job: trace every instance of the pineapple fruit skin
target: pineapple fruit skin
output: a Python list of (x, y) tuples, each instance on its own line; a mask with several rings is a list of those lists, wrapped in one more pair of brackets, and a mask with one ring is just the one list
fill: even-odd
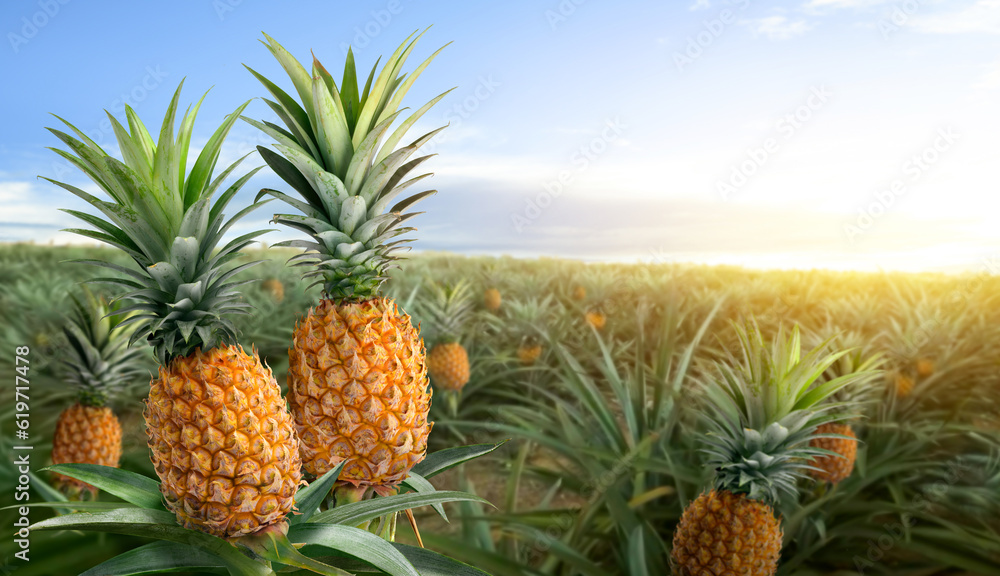
[(539, 358), (542, 352), (542, 346), (537, 344), (535, 345), (523, 345), (518, 348), (517, 353), (519, 359), (522, 365), (529, 366), (534, 364)]
[(299, 436), (303, 466), (308, 473), (319, 476), (346, 460), (339, 482), (359, 486), (392, 486), (405, 479), (411, 468), (426, 456), (427, 441), (432, 425), (428, 418), (432, 393), (428, 384), (424, 344), (408, 315), (400, 313), (392, 299), (375, 298), (363, 301), (338, 304), (324, 299), (296, 324), (293, 347), (290, 351), (289, 402)]
[(579, 286), (574, 287), (573, 291), (571, 296), (573, 300), (578, 301), (583, 301), (586, 297), (586, 290), (583, 286)]
[[(79, 463), (117, 467), (122, 454), (122, 428), (118, 419), (109, 407), (100, 407), (88, 406), (78, 403), (64, 410), (58, 418), (54, 437), (51, 457), (54, 464)], [(53, 474), (53, 481), (60, 489), (72, 493), (86, 490), (96, 495), (96, 488), (79, 480), (58, 474)]]
[(605, 315), (599, 312), (590, 311), (586, 313), (585, 318), (588, 324), (598, 330), (602, 330), (606, 323), (606, 319)]
[(144, 413), (149, 446), (166, 504), (184, 527), (197, 529), (216, 536), (232, 539), (251, 534), (283, 520), (294, 508), (294, 496), (301, 482), (300, 460), (293, 422), (270, 369), (264, 366), (255, 352), (251, 355), (234, 346), (225, 346), (176, 358), (166, 367), (160, 366), (158, 378), (152, 382)]
[(853, 430), (849, 425), (837, 423), (828, 423), (820, 426), (816, 429), (816, 434), (836, 434), (853, 438), (853, 440), (838, 438), (813, 438), (809, 444), (813, 447), (825, 449), (839, 454), (843, 457), (829, 455), (817, 457), (811, 465), (819, 470), (808, 470), (809, 475), (818, 480), (836, 484), (850, 476), (853, 471), (856, 459), (857, 449), (857, 438)]
[(775, 574), (780, 553), (783, 533), (772, 509), (768, 504), (726, 491), (713, 490), (702, 494), (684, 510), (674, 536), (671, 556), (674, 573), (679, 576), (720, 576), (724, 575), (767, 576)]
[(905, 374), (897, 373), (894, 380), (896, 397), (902, 399), (908, 398), (912, 394), (915, 383), (912, 377)]
[(921, 378), (927, 378), (931, 376), (935, 373), (935, 365), (932, 360), (925, 358), (921, 358), (916, 363), (916, 369), (917, 375)]
[(484, 293), (484, 304), (487, 310), (494, 313), (499, 311), (502, 303), (502, 297), (500, 292), (495, 288), (489, 288)]
[(460, 391), (468, 382), (470, 378), (470, 366), (467, 352), (461, 344), (454, 342), (437, 344), (428, 355), (427, 362), (429, 371), (435, 385), (447, 391)]

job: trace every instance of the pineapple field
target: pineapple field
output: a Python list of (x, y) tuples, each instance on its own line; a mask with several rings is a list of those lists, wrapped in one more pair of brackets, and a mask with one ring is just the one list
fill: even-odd
[[(457, 504), (431, 498), (411, 509), (420, 544), (464, 566), (492, 575), (827, 574), (1000, 575), (1000, 316), (1000, 281), (989, 275), (768, 271), (676, 264), (593, 264), (553, 259), (526, 260), (423, 253), (409, 256), (380, 289), (420, 329), (432, 387), (427, 454), (458, 446), (503, 445), (478, 459), (451, 467), (435, 479), (438, 491), (411, 484), (410, 496), (469, 494)], [(88, 266), (64, 263), (78, 258), (126, 266), (130, 257), (108, 248), (13, 244), (0, 247), (4, 350), (30, 346), (34, 468), (75, 461), (107, 464), (108, 444), (120, 429), (120, 470), (154, 479), (163, 463), (150, 455), (143, 423), (144, 400), (171, 392), (155, 383), (158, 360), (152, 348), (126, 347), (130, 328), (114, 324), (129, 312), (107, 307), (115, 291), (102, 283), (82, 293), (77, 283), (93, 277)], [(248, 248), (224, 267), (231, 271), (258, 259), (264, 263), (234, 275), (233, 297), (253, 311), (233, 319), (234, 348), (258, 354), (294, 405), (309, 406), (310, 385), (296, 385), (295, 371), (309, 368), (288, 351), (302, 325), (335, 314), (286, 262), (294, 248)], [(32, 575), (152, 573), (97, 566), (137, 548), (151, 558), (170, 553), (169, 542), (153, 542), (140, 530), (97, 533), (72, 529), (32, 531), (31, 562), (19, 566), (11, 539), (2, 542), (6, 573)], [(104, 488), (51, 471), (34, 471), (31, 478), (32, 502), (52, 502), (31, 512), (34, 524), (81, 514), (121, 514), (142, 509), (99, 476), (75, 474)], [(322, 440), (323, 422), (313, 425), (315, 446), (302, 451), (304, 474), (321, 477), (335, 460), (339, 439)], [(4, 491), (10, 494), (19, 480), (8, 425), (15, 420), (13, 387), (4, 387)], [(417, 533), (405, 519), (394, 525), (396, 540), (419, 550)], [(174, 572), (192, 574), (226, 573), (224, 568), (199, 568), (195, 554)], [(212, 520), (189, 506), (177, 513), (191, 525)], [(339, 473), (365, 477), (378, 470), (360, 465)], [(343, 573), (382, 573), (355, 561)], [(427, 564), (419, 574), (466, 573)], [(13, 526), (18, 512), (5, 508), (2, 523)], [(7, 353), (2, 368), (12, 375), (16, 366)], [(82, 421), (96, 419), (97, 435)]]

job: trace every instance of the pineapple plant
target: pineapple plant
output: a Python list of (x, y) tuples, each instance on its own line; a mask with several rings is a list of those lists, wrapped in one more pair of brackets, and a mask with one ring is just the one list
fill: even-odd
[(587, 296), (587, 292), (584, 286), (578, 284), (573, 287), (571, 294), (571, 298), (577, 302), (581, 302), (585, 300)]
[(686, 506), (675, 531), (671, 556), (674, 573), (683, 576), (718, 574), (775, 575), (782, 545), (781, 521), (775, 517), (774, 509), (782, 495), (796, 495), (796, 479), (804, 477), (811, 460), (826, 453), (809, 444), (818, 427), (844, 417), (830, 412), (827, 403), (834, 393), (870, 375), (856, 372), (814, 386), (814, 381), (846, 352), (822, 356), (823, 346), (802, 354), (797, 325), (788, 338), (780, 330), (769, 347), (753, 320), (745, 327), (735, 326), (740, 345), (739, 358), (730, 355), (728, 363), (718, 363), (719, 377), (706, 384), (707, 419), (710, 430), (703, 441), (707, 444), (707, 467), (715, 471), (712, 487)]
[(418, 329), (394, 301), (381, 295), (380, 289), (406, 240), (394, 239), (413, 229), (403, 225), (417, 214), (404, 212), (435, 191), (425, 191), (400, 198), (404, 190), (430, 175), (408, 176), (430, 156), (411, 157), (441, 129), (435, 130), (397, 148), (408, 129), (447, 93), (439, 95), (410, 115), (390, 134), (389, 128), (400, 115), (402, 98), (440, 49), (407, 76), (400, 72), (420, 36), (407, 38), (379, 70), (377, 62), (361, 89), (352, 51), (348, 51), (340, 86), (316, 58), (309, 71), (270, 36), (265, 44), (290, 78), (300, 103), (258, 72), (249, 69), (275, 100), (264, 100), (286, 126), (246, 119), (275, 140), (274, 149), (257, 147), (265, 161), (302, 200), (269, 188), (261, 191), (287, 203), (300, 213), (275, 215), (273, 221), (306, 233), (310, 239), (278, 243), (305, 250), (292, 260), (311, 269), (304, 275), (322, 286), (322, 300), (297, 322), (289, 355), (289, 400), (299, 436), (304, 470), (318, 476), (345, 462), (338, 484), (345, 499), (373, 492), (389, 494), (425, 456), (432, 423), (427, 420), (431, 398), (424, 344)]
[(534, 365), (538, 360), (543, 352), (542, 340), (548, 337), (548, 330), (546, 323), (550, 317), (553, 306), (553, 298), (551, 294), (543, 298), (528, 298), (512, 301), (510, 305), (510, 318), (513, 325), (512, 331), (516, 338), (518, 347), (516, 352), (519, 362), (524, 366)]
[[(832, 395), (831, 400), (839, 407), (830, 409), (835, 413), (845, 412), (854, 407), (867, 407), (875, 401), (877, 389), (873, 385), (879, 374), (883, 359), (880, 354), (870, 354), (865, 351), (866, 338), (859, 332), (838, 332), (827, 341), (832, 342), (835, 348), (849, 351), (829, 367), (817, 381), (817, 386), (844, 376), (860, 373), (864, 375), (854, 385), (840, 390)], [(808, 472), (815, 480), (835, 485), (850, 476), (854, 469), (857, 456), (858, 439), (850, 421), (850, 414), (844, 414), (844, 420), (824, 424), (818, 427), (810, 443), (811, 447), (826, 451), (825, 455), (816, 456)], [(828, 327), (826, 331), (832, 331), (833, 327)]]
[(49, 180), (81, 198), (105, 215), (106, 219), (73, 210), (64, 210), (94, 228), (70, 231), (117, 247), (134, 259), (135, 268), (99, 261), (85, 262), (117, 272), (117, 277), (95, 279), (126, 289), (122, 297), (130, 303), (119, 313), (134, 313), (119, 325), (134, 325), (129, 344), (145, 339), (152, 347), (160, 367), (151, 384), (144, 411), (148, 443), (164, 501), (181, 526), (232, 540), (279, 525), (294, 506), (294, 496), (301, 479), (297, 440), (291, 417), (269, 368), (263, 365), (255, 352), (247, 353), (237, 344), (231, 314), (245, 313), (233, 276), (257, 263), (230, 265), (262, 231), (251, 231), (219, 247), (224, 234), (256, 205), (245, 208), (227, 221), (222, 211), (257, 170), (250, 170), (216, 198), (222, 182), (242, 163), (240, 158), (213, 180), (213, 172), (225, 137), (247, 104), (241, 105), (216, 131), (188, 171), (187, 158), (191, 136), (200, 101), (184, 113), (178, 133), (174, 129), (183, 81), (171, 99), (158, 139), (154, 140), (132, 108), (126, 108), (128, 130), (109, 114), (123, 161), (111, 156), (70, 123), (63, 121), (78, 137), (50, 129), (71, 151), (53, 150), (85, 173), (112, 201), (104, 201), (72, 185)]
[[(119, 420), (108, 404), (116, 392), (143, 373), (145, 363), (140, 350), (129, 348), (128, 343), (131, 327), (118, 325), (125, 318), (116, 314), (102, 301), (86, 290), (84, 301), (74, 297), (72, 312), (64, 329), (68, 347), (62, 361), (63, 379), (77, 389), (76, 402), (59, 414), (53, 439), (51, 459), (54, 464), (79, 463), (117, 467), (122, 453), (122, 429)], [(53, 484), (72, 498), (78, 498), (87, 493), (93, 498), (98, 490), (89, 484), (61, 474), (53, 474)]]
[(424, 305), (425, 315), (431, 327), (434, 344), (427, 356), (427, 368), (434, 386), (447, 393), (459, 393), (470, 380), (470, 368), (467, 350), (460, 342), (463, 328), (472, 311), (472, 304), (469, 296), (470, 286), (466, 281), (461, 281), (451, 286), (432, 284), (433, 297)]

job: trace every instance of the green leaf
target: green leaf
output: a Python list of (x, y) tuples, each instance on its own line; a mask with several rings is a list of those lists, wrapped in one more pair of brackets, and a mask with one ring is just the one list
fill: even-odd
[(142, 508), (154, 510), (164, 510), (158, 482), (145, 476), (117, 468), (90, 464), (56, 464), (44, 469), (80, 480)]
[(475, 501), (490, 505), (488, 501), (476, 496), (461, 492), (449, 491), (437, 491), (430, 494), (413, 493), (376, 498), (338, 507), (321, 513), (313, 517), (310, 523), (358, 525), (362, 523), (385, 515), (418, 507), (450, 502), (465, 501)]
[(186, 529), (178, 525), (173, 514), (165, 511), (136, 508), (122, 508), (114, 511), (95, 513), (76, 513), (47, 519), (32, 526), (31, 530), (75, 530), (107, 532), (168, 541), (193, 547), (218, 557), (224, 562), (234, 576), (248, 576), (269, 573), (261, 571), (262, 565), (245, 556), (226, 540), (196, 530)]
[(289, 528), (289, 539), (296, 544), (305, 543), (321, 546), (342, 552), (366, 562), (393, 576), (421, 576), (403, 554), (383, 539), (367, 531), (345, 526), (306, 523)]
[(295, 504), (300, 513), (296, 515), (290, 515), (287, 522), (292, 525), (303, 523), (309, 520), (329, 493), (338, 478), (343, 467), (348, 461), (344, 460), (337, 466), (296, 493), (295, 498)]
[(127, 576), (179, 571), (194, 568), (225, 568), (225, 564), (216, 556), (198, 549), (172, 542), (159, 541), (151, 543), (125, 552), (80, 574), (80, 576)]
[(496, 444), (485, 444), (471, 445), (445, 449), (428, 455), (425, 459), (413, 467), (412, 472), (426, 478), (430, 478), (458, 465), (494, 451), (508, 442), (505, 440)]

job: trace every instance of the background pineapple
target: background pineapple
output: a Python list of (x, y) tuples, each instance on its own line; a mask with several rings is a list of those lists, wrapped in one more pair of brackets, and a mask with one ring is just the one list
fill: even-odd
[[(828, 341), (834, 350), (841, 350), (846, 352), (817, 379), (816, 386), (853, 374), (862, 374), (853, 385), (842, 389), (831, 395), (830, 399), (836, 406), (830, 409), (834, 413), (843, 414), (844, 420), (822, 424), (817, 429), (809, 445), (830, 453), (816, 456), (808, 472), (816, 480), (837, 484), (850, 476), (854, 469), (858, 446), (857, 435), (851, 424), (852, 415), (870, 407), (880, 397), (881, 387), (876, 386), (884, 359), (880, 354), (871, 354), (866, 347), (867, 341), (858, 331), (836, 332), (834, 336), (815, 345), (821, 346)], [(832, 327), (827, 327), (825, 332), (835, 331)]]
[(473, 309), (470, 293), (470, 284), (465, 281), (460, 281), (450, 286), (431, 284), (432, 297), (427, 300), (421, 311), (421, 316), (427, 319), (430, 329), (428, 339), (435, 342), (427, 357), (427, 364), (433, 385), (446, 392), (460, 392), (468, 382), (470, 377), (470, 369), (468, 353), (460, 341), (465, 324)]
[(163, 497), (181, 525), (226, 538), (246, 536), (280, 522), (293, 507), (293, 497), (302, 477), (294, 428), (274, 377), (254, 353), (248, 354), (236, 345), (231, 315), (243, 311), (233, 276), (256, 263), (229, 266), (262, 231), (248, 232), (218, 247), (232, 225), (256, 206), (245, 208), (227, 221), (222, 211), (256, 170), (248, 172), (212, 201), (222, 182), (239, 166), (241, 158), (213, 179), (212, 174), (224, 139), (246, 104), (227, 117), (186, 172), (190, 138), (200, 101), (185, 113), (175, 136), (174, 127), (180, 91), (179, 86), (172, 99), (156, 142), (131, 108), (126, 107), (128, 130), (109, 114), (124, 162), (113, 158), (73, 125), (66, 123), (79, 139), (54, 129), (49, 129), (73, 151), (54, 150), (83, 171), (112, 199), (108, 203), (68, 184), (52, 181), (96, 207), (108, 220), (72, 210), (65, 210), (95, 228), (72, 232), (116, 246), (133, 258), (136, 269), (102, 261), (88, 261), (120, 275), (100, 280), (124, 288), (130, 305), (120, 312), (136, 312), (121, 324), (136, 324), (130, 342), (144, 338), (152, 345), (160, 367), (149, 393), (144, 412), (148, 442)]
[(440, 50), (432, 55), (407, 77), (400, 71), (419, 38), (409, 37), (389, 58), (380, 70), (375, 65), (361, 89), (352, 53), (349, 49), (340, 86), (315, 58), (310, 73), (270, 36), (266, 45), (289, 76), (302, 104), (258, 73), (251, 70), (275, 99), (265, 101), (285, 124), (285, 129), (268, 122), (246, 120), (275, 139), (275, 151), (258, 147), (265, 161), (304, 201), (274, 190), (262, 191), (288, 203), (302, 214), (276, 214), (274, 221), (307, 233), (309, 239), (279, 243), (306, 250), (292, 259), (313, 268), (305, 275), (323, 287), (322, 301), (297, 322), (290, 354), (289, 399), (300, 438), (304, 468), (317, 476), (346, 460), (339, 482), (386, 492), (405, 478), (412, 467), (424, 458), (431, 424), (427, 419), (431, 397), (427, 381), (424, 344), (417, 329), (393, 301), (379, 295), (386, 273), (406, 240), (392, 240), (412, 229), (402, 225), (416, 214), (403, 212), (435, 191), (422, 192), (400, 198), (404, 190), (429, 175), (407, 176), (429, 156), (411, 158), (438, 130), (397, 148), (408, 129), (445, 94), (436, 97), (408, 117), (390, 134), (389, 128), (402, 112), (401, 102), (411, 85)]
[(833, 414), (822, 405), (831, 395), (868, 375), (855, 373), (813, 386), (814, 381), (844, 354), (821, 356), (822, 346), (802, 355), (798, 326), (787, 339), (780, 330), (771, 345), (766, 345), (755, 322), (746, 327), (735, 326), (740, 346), (739, 356), (730, 356), (729, 363), (718, 364), (719, 377), (707, 385), (709, 431), (705, 439), (709, 456), (707, 463), (715, 472), (712, 490), (703, 493), (685, 509), (674, 534), (671, 556), (675, 573), (684, 576), (731, 573), (758, 576), (770, 575), (776, 572), (782, 544), (782, 530), (773, 510), (782, 494), (795, 495), (797, 478), (803, 477), (809, 462), (823, 453), (809, 444), (817, 427), (836, 421), (839, 416)]
[[(86, 290), (83, 301), (74, 297), (72, 313), (64, 330), (68, 346), (62, 362), (63, 379), (77, 388), (77, 402), (59, 415), (53, 440), (51, 457), (54, 464), (83, 463), (117, 467), (122, 453), (122, 430), (120, 422), (108, 404), (113, 395), (146, 371), (145, 359), (139, 350), (127, 347), (131, 327), (118, 327), (124, 317), (113, 313), (105, 303)], [(96, 488), (79, 480), (58, 474), (53, 474), (52, 483), (72, 497), (77, 497), (84, 491), (96, 496)]]

